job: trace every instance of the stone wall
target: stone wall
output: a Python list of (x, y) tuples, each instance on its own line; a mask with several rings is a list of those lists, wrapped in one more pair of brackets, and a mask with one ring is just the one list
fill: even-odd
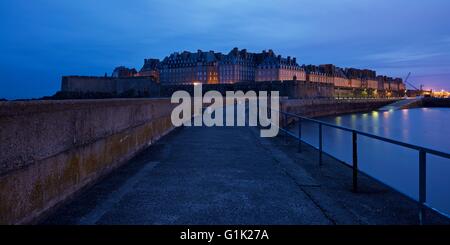
[(32, 222), (43, 215), (53, 207), (70, 197), (79, 190), (88, 185), (128, 160), (141, 150), (153, 143), (172, 129), (170, 117), (172, 109), (175, 105), (171, 104), (169, 99), (116, 99), (110, 100), (48, 101), (24, 102), (0, 102), (0, 224), (19, 224)]
[[(146, 92), (146, 97), (171, 97), (174, 92), (180, 90), (184, 90), (193, 94), (194, 88), (194, 84), (184, 85), (179, 84), (169, 85), (165, 85), (157, 84), (149, 78), (141, 77), (122, 78), (100, 77), (86, 77), (71, 76), (62, 78), (61, 92), (70, 99), (71, 93), (99, 93), (113, 95), (119, 95), (128, 91), (133, 90), (138, 93)], [(288, 96), (291, 98), (330, 98), (334, 96), (334, 88), (333, 84), (301, 81), (276, 81), (254, 82), (241, 82), (229, 84), (203, 84), (203, 89), (204, 93), (211, 90), (215, 90), (221, 92), (224, 96), (226, 91), (264, 91), (279, 91), (281, 96)]]
[(349, 100), (337, 99), (323, 99), (295, 100), (289, 99), (291, 100), (282, 100), (280, 107), (282, 111), (306, 117), (316, 117), (327, 116), (351, 113), (364, 112), (375, 110), (382, 107), (395, 102), (395, 99), (353, 99)]
[[(279, 91), (281, 97), (287, 97), (300, 99), (301, 98), (329, 98), (333, 97), (334, 87), (332, 84), (320, 83), (316, 83), (301, 81), (270, 81), (266, 82), (242, 82), (230, 84), (202, 84), (203, 93), (213, 90), (219, 91), (221, 94), (225, 95), (226, 91), (257, 91), (255, 92), (264, 91)], [(166, 97), (170, 97), (172, 93), (179, 90), (183, 90), (193, 94), (194, 89), (194, 85), (161, 85), (161, 96)]]
[(100, 77), (78, 76), (66, 76), (62, 77), (61, 88), (61, 92), (70, 92), (93, 93), (100, 93), (121, 94), (130, 91), (134, 91), (137, 93), (142, 93), (153, 94), (158, 93), (158, 86), (152, 78), (148, 77), (129, 77), (125, 78), (109, 77)]
[(404, 90), (400, 91), (392, 91), (380, 90), (369, 88), (353, 88), (339, 87), (335, 87), (334, 92), (334, 97), (337, 98), (393, 98), (404, 97), (405, 93), (404, 94)]

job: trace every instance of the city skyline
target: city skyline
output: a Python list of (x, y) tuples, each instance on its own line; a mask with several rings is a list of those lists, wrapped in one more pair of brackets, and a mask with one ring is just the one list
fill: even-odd
[(450, 5), (448, 1), (440, 0), (424, 1), (347, 1), (283, 1), (275, 3), (267, 1), (194, 1), (182, 6), (176, 1), (137, 1), (130, 5), (122, 1), (78, 1), (73, 3), (44, 0), (30, 3), (21, 1), (1, 1), (1, 27), (7, 34), (0, 38), (1, 51), (3, 55), (0, 70), (4, 75), (0, 83), (0, 98), (12, 99), (38, 97), (55, 93), (60, 87), (61, 75), (103, 75), (119, 65), (139, 68), (143, 58), (152, 57), (163, 59), (167, 53), (184, 50), (195, 51), (199, 49), (226, 52), (233, 47), (246, 47), (251, 53), (270, 48), (280, 55), (297, 57), (301, 64), (334, 64), (340, 67), (352, 67), (375, 70), (381, 74), (404, 78), (412, 71), (411, 80), (417, 86), (424, 84), (426, 88), (450, 90), (449, 78), (450, 52), (450, 26), (446, 12)]
[[(112, 73), (112, 77), (119, 78), (144, 77), (150, 77), (158, 83), (167, 85), (174, 84), (192, 84), (199, 83), (216, 84), (246, 82), (287, 81), (294, 80), (325, 83), (331, 83), (340, 88), (366, 89), (377, 90), (381, 92), (405, 90), (405, 84), (402, 78), (390, 77), (369, 69), (359, 69), (352, 67), (338, 67), (332, 64), (309, 65), (297, 63), (297, 57), (284, 57), (270, 49), (255, 53), (236, 47), (227, 53), (217, 52), (213, 50), (207, 51), (198, 50), (194, 52), (185, 51), (172, 53), (161, 60), (153, 58), (145, 59), (142, 68), (120, 66), (116, 67)], [(105, 73), (105, 76), (99, 77), (99, 82), (109, 76)], [(76, 81), (80, 78), (76, 76)]]

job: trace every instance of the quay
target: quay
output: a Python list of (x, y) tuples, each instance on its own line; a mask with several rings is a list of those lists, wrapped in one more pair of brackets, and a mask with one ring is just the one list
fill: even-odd
[[(387, 186), (361, 173), (359, 177), (358, 192), (352, 192), (352, 169), (331, 157), (323, 156), (323, 164), (319, 167), (317, 150), (306, 145), (302, 146), (303, 150), (299, 154), (297, 141), (281, 136), (274, 138), (260, 138), (258, 129), (253, 127), (193, 127), (173, 128), (170, 121), (170, 113), (173, 107), (168, 99), (115, 99), (107, 100), (14, 102), (2, 102), (0, 109), (1, 141), (0, 201), (0, 223), (7, 224), (258, 224), (419, 224), (418, 204)], [(300, 113), (315, 104), (315, 111), (327, 111), (332, 114), (344, 113), (361, 105), (361, 101), (341, 101), (339, 106), (333, 100), (316, 100), (288, 106), (285, 101), (281, 108)], [(450, 224), (449, 219), (427, 208), (424, 224)], [(393, 102), (393, 100), (367, 102), (359, 111), (374, 109)]]
[[(316, 150), (308, 147), (300, 154), (296, 152), (297, 144), (293, 141), (286, 143), (282, 137), (273, 140), (260, 138), (258, 129), (246, 127), (236, 127), (190, 128), (186, 127), (173, 132), (132, 160), (129, 165), (124, 166), (43, 222), (43, 224), (198, 224), (248, 224), (319, 224), (323, 225), (350, 224), (418, 224), (418, 207), (416, 203), (387, 187), (366, 176), (360, 177), (360, 189), (358, 193), (352, 193), (351, 169), (331, 158), (326, 158), (322, 167), (318, 167)], [(427, 218), (428, 224), (449, 224), (448, 220), (430, 211)]]

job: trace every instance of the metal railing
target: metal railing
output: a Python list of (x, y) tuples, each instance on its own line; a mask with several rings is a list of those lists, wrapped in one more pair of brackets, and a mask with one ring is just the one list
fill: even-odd
[[(427, 164), (426, 158), (428, 154), (450, 159), (450, 154), (443, 152), (415, 145), (394, 140), (357, 130), (313, 119), (300, 116), (286, 112), (280, 111), (280, 117), (283, 116), (283, 125), (280, 125), (279, 129), (288, 135), (298, 140), (298, 148), (299, 152), (302, 152), (302, 142), (315, 147), (302, 139), (302, 121), (312, 122), (318, 125), (319, 134), (318, 135), (319, 165), (322, 165), (323, 157), (323, 128), (324, 126), (341, 130), (352, 133), (352, 167), (353, 171), (352, 175), (353, 191), (358, 192), (358, 175), (359, 171), (358, 166), (358, 147), (357, 143), (359, 135), (389, 143), (418, 151), (419, 165), (419, 198), (418, 202), (420, 206), (419, 213), (419, 221), (422, 225), (424, 218), (425, 207), (429, 207), (427, 204), (426, 168)], [(298, 119), (298, 136), (288, 130), (289, 118), (294, 118)]]

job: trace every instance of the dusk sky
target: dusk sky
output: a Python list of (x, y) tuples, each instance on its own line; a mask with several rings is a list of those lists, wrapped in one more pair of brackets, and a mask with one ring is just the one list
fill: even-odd
[(234, 47), (245, 48), (252, 52), (259, 52), (265, 49), (272, 49), (280, 55), (297, 57), (299, 64), (314, 64), (333, 63), (339, 66), (374, 69), (380, 74), (403, 77), (412, 72), (410, 81), (417, 85), (425, 84), (427, 88), (450, 90), (450, 0), (310, 0), (306, 1), (292, 0), (212, 0), (135, 0), (131, 1), (107, 0), (0, 0), (0, 25), (2, 33), (0, 37), (0, 98), (28, 98), (54, 94), (60, 87), (61, 75), (109, 75), (116, 66), (123, 65), (140, 69), (145, 58), (162, 58), (176, 51), (212, 50), (227, 53)]

